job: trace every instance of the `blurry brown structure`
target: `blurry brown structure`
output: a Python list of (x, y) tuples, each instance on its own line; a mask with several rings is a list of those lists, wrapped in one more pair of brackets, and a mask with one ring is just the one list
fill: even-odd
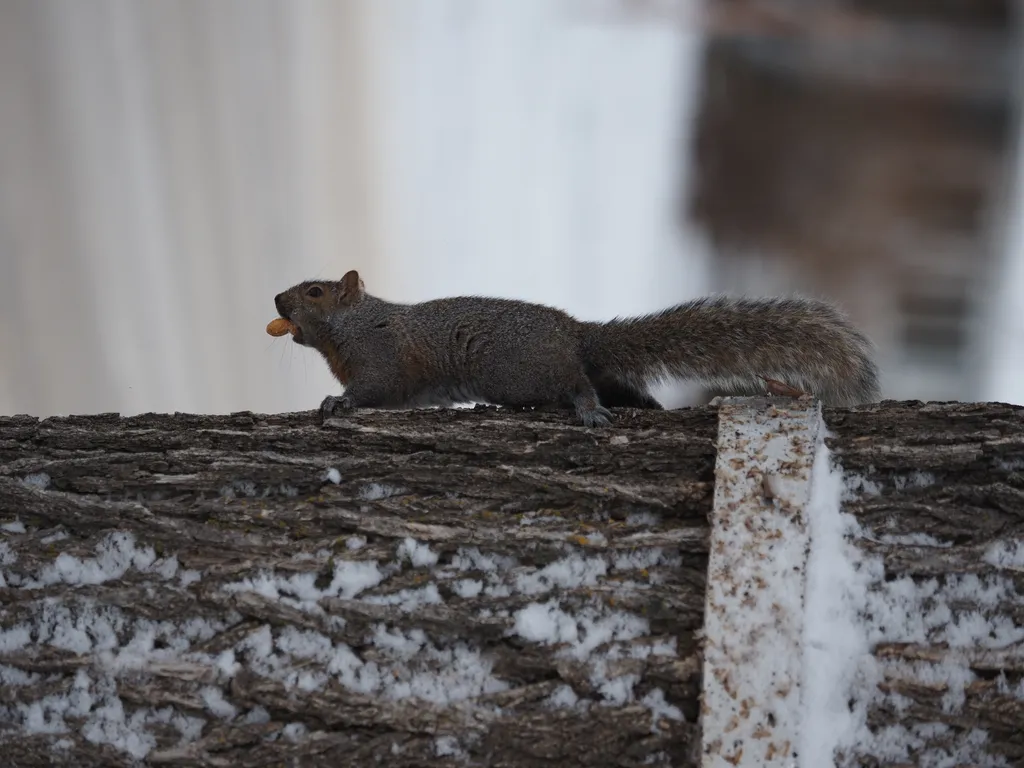
[[(1016, 99), (1013, 87), (1018, 39), (1015, 4), (1007, 0), (865, 0), (766, 2), (755, 0), (713, 0), (705, 5), (707, 41), (703, 92), (697, 118), (694, 187), (682, 205), (684, 214), (706, 229), (716, 248), (717, 289), (753, 291), (803, 290), (839, 300), (879, 344), (887, 395), (929, 399), (968, 398), (977, 386), (971, 340), (976, 314), (997, 275), (998, 208), (1013, 165)], [(786, 276), (774, 285), (753, 268), (760, 261), (771, 262), (770, 274)]]

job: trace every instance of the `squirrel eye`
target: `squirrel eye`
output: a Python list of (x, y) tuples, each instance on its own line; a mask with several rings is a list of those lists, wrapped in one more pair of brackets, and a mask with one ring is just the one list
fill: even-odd
[(307, 290), (306, 295), (313, 298), (320, 298), (323, 294), (323, 290), (318, 286), (312, 286)]

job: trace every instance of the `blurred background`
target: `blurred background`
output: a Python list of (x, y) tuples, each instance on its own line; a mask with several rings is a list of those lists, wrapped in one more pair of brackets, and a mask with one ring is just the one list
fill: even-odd
[[(103, 411), (275, 411), (309, 409), (338, 389), (317, 353), (265, 334), (276, 293), (300, 280), (360, 270), (371, 293), (404, 302), (468, 292), (555, 303), (587, 320), (651, 311), (708, 292), (815, 295), (835, 299), (878, 344), (885, 397), (1024, 402), (1024, 176), (1021, 172), (1021, 24), (1014, 0), (147, 0), (0, 0), (0, 413), (64, 414)], [(667, 386), (657, 392), (669, 406), (700, 402), (707, 394), (691, 386)]]

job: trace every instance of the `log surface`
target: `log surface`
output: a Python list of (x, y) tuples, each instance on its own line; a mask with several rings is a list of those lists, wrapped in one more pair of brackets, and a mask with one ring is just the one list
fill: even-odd
[[(9, 418), (0, 420), (0, 520), (8, 521), (7, 587), (1, 590), (3, 627), (31, 627), (33, 642), (0, 641), (0, 665), (36, 676), (30, 684), (0, 686), (9, 726), (25, 725), (25, 709), (49, 694), (70, 696), (83, 669), (93, 695), (113, 684), (125, 713), (142, 712), (153, 739), (141, 748), (149, 762), (182, 765), (264, 765), (293, 760), (334, 765), (456, 765), (687, 765), (695, 736), (699, 674), (695, 635), (702, 623), (716, 428), (714, 408), (620, 417), (616, 430), (593, 431), (571, 426), (564, 414), (477, 410), (355, 414), (321, 428), (310, 413), (274, 415)], [(94, 717), (68, 711), (61, 719), (65, 733), (20, 738), (11, 744), (17, 765), (130, 763), (124, 749), (87, 739)], [(75, 562), (102, 561), (115, 531), (132, 534), (126, 558), (152, 547), (153, 563), (99, 583), (70, 585), (53, 574), (63, 555)], [(107, 657), (144, 632), (155, 633), (136, 669)], [(78, 623), (94, 635), (84, 640), (54, 637), (53, 625)], [(341, 564), (345, 584), (365, 576), (366, 589), (331, 588)], [(203, 723), (200, 736), (185, 738), (186, 717)], [(239, 670), (228, 677), (224, 652), (233, 652)]]
[(826, 441), (846, 476), (847, 495), (842, 511), (854, 515), (863, 529), (856, 542), (864, 557), (878, 568), (865, 613), (871, 624), (871, 650), (877, 661), (873, 683), (881, 695), (868, 704), (867, 723), (880, 742), (900, 745), (894, 749), (874, 748), (874, 754), (848, 754), (849, 764), (902, 766), (921, 765), (1024, 765), (1024, 408), (999, 404), (905, 402), (868, 409), (825, 412), (832, 436)]
[[(665, 412), (620, 412), (613, 430), (585, 430), (560, 413), (472, 410), (356, 413), (320, 428), (311, 413), (0, 419), (0, 736), (11, 765), (128, 765), (140, 758), (153, 765), (451, 765), (564, 766), (697, 765), (700, 658), (718, 409), (706, 407)], [(906, 728), (907, 755), (850, 754), (855, 765), (914, 765), (924, 751), (960, 745), (986, 730), (985, 752), (1019, 765), (1024, 758), (1021, 680), (1022, 571), (990, 562), (992, 549), (1024, 539), (1024, 409), (995, 405), (887, 403), (871, 408), (825, 411), (829, 445), (856, 491), (843, 506), (864, 526), (858, 546), (882, 563), (888, 580), (944, 583), (977, 577), (982, 588), (935, 594), (956, 618), (977, 615), (1006, 622), (1005, 631), (989, 643), (952, 649), (939, 623), (912, 642), (890, 641), (882, 632), (871, 650), (885, 671), (868, 717), (872, 729)], [(919, 674), (923, 662), (969, 670), (951, 685)]]

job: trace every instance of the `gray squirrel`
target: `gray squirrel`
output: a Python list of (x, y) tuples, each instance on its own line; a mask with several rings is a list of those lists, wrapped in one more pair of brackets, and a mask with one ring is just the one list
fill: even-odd
[(275, 336), (291, 332), (294, 342), (317, 349), (345, 390), (341, 396), (326, 396), (320, 407), (321, 420), (351, 408), (407, 408), (477, 402), (508, 406), (571, 406), (582, 425), (596, 427), (609, 425), (614, 407), (662, 409), (649, 392), (649, 385), (662, 379), (688, 379), (723, 388), (750, 388), (771, 380), (807, 391), (834, 405), (848, 405), (875, 401), (879, 396), (878, 374), (869, 340), (834, 307), (822, 301), (800, 298), (700, 298), (646, 316), (585, 323), (556, 308), (517, 300), (471, 296), (439, 299), (415, 304), (395, 304), (367, 294), (360, 276), (352, 269), (339, 281), (303, 281), (274, 297), (279, 316), (266, 329)]

